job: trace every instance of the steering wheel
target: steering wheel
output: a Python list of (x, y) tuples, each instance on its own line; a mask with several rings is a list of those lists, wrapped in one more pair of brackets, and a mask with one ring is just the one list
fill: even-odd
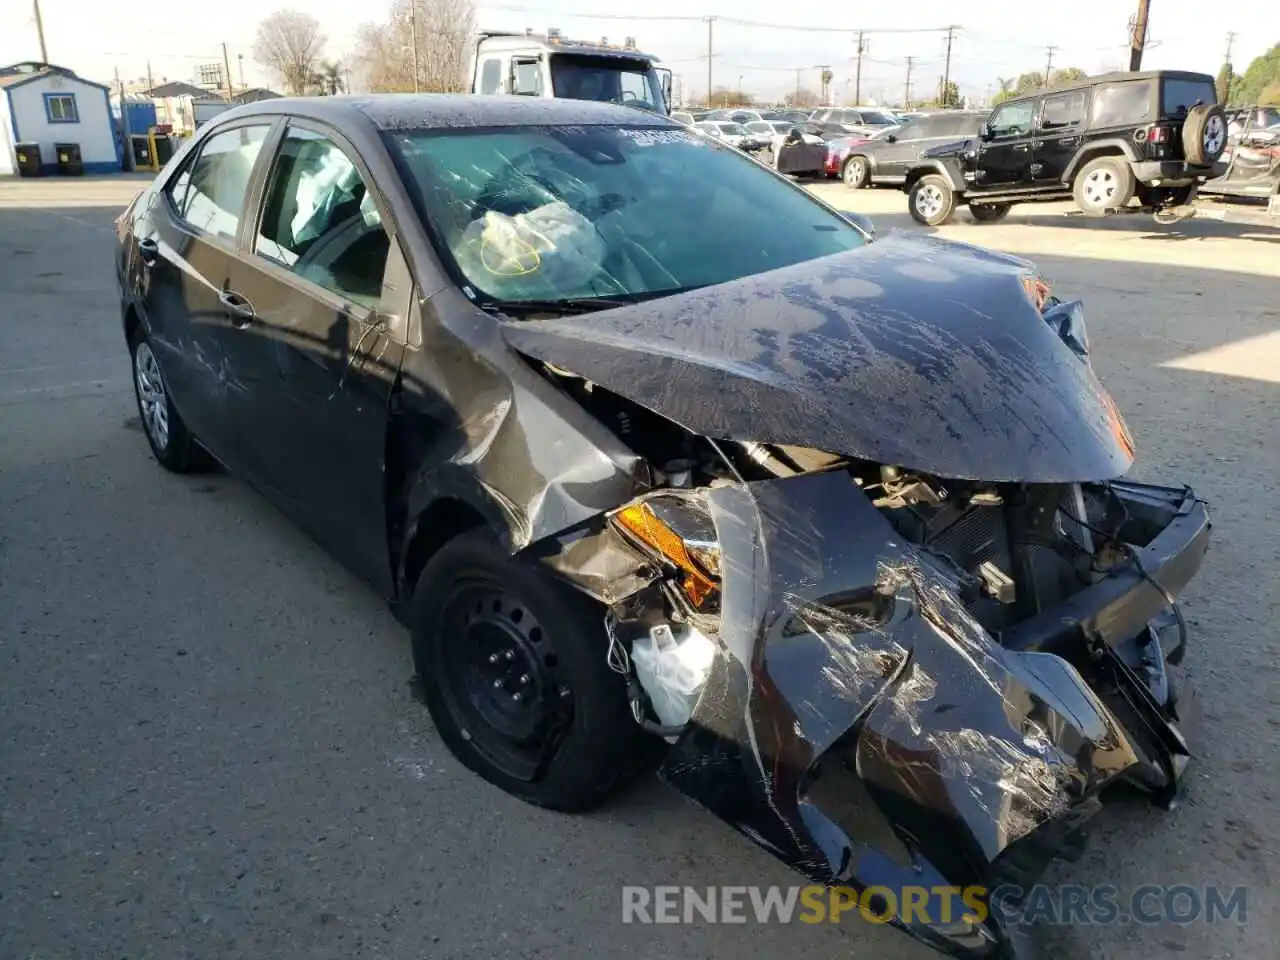
[(620, 95), (620, 103), (625, 104), (633, 103), (641, 99), (633, 91), (623, 90)]

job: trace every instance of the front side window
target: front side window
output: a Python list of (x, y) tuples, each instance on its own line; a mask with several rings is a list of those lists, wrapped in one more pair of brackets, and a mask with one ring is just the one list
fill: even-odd
[(512, 93), (519, 95), (541, 96), (543, 92), (542, 72), (539, 61), (515, 61), (512, 66)]
[(47, 119), (50, 123), (79, 123), (79, 117), (75, 94), (60, 94), (44, 94), (44, 100)]
[(270, 129), (267, 124), (238, 127), (214, 134), (200, 148), (195, 160), (184, 169), (167, 189), (177, 215), (191, 226), (212, 235), (231, 240), (236, 238), (250, 179), (256, 160)]
[(995, 111), (988, 122), (988, 129), (992, 140), (1013, 139), (1030, 136), (1035, 109), (1037, 105), (1035, 101), (1024, 101), (1001, 106)]
[(267, 185), (261, 221), (254, 248), (256, 254), (341, 297), (373, 309), (379, 301), (390, 241), (372, 196), (355, 164), (342, 149), (320, 134), (292, 127), (282, 142)]
[(1147, 80), (1098, 85), (1093, 92), (1091, 115), (1091, 127), (1119, 126), (1152, 122), (1155, 118), (1152, 112), (1153, 91), (1152, 86), (1153, 81)]
[(487, 131), (419, 131), (387, 135), (392, 150), (400, 154), (417, 207), (443, 258), (475, 296), (500, 301), (559, 301), (587, 297), (641, 299), (723, 282), (862, 246), (865, 235), (802, 189), (782, 180), (736, 151), (677, 127), (606, 126), (526, 127)]
[(877, 126), (883, 126), (894, 125), (896, 121), (887, 115), (876, 111), (862, 111), (860, 115), (860, 121), (862, 125)]
[(1085, 91), (1075, 91), (1074, 92), (1046, 97), (1041, 118), (1041, 130), (1052, 131), (1076, 126), (1083, 122), (1085, 115)]

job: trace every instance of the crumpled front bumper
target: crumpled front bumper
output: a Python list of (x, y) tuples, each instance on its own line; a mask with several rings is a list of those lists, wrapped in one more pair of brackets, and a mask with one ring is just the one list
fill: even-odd
[[(1048, 613), (1025, 622), (996, 642), (969, 613), (940, 569), (901, 538), (843, 471), (716, 488), (706, 494), (720, 539), (722, 585), (720, 639), (724, 645), (689, 727), (665, 760), (661, 776), (815, 882), (859, 889), (1031, 885), (1050, 859), (1075, 845), (1081, 824), (1099, 808), (1099, 790), (1117, 780), (1131, 781), (1172, 802), (1190, 753), (1181, 730), (1185, 709), (1165, 671), (1169, 630), (1159, 617), (1198, 568), (1207, 546), (1209, 522), (1205, 506), (1189, 491), (1115, 483), (1129, 511), (1124, 537), (1142, 546), (1135, 561)], [(996, 914), (895, 924), (944, 953), (967, 958), (1016, 957), (1015, 939)]]

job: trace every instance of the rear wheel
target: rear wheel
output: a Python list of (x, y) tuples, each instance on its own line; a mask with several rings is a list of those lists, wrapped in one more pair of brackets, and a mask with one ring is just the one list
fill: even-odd
[(186, 428), (185, 423), (174, 407), (157, 357), (143, 328), (139, 324), (129, 341), (133, 371), (134, 392), (143, 431), (157, 461), (165, 468), (176, 473), (186, 473), (207, 469), (213, 465), (213, 461)]
[(463, 764), (483, 778), (529, 803), (560, 810), (585, 810), (600, 803), (637, 773), (652, 741), (632, 719), (623, 677), (608, 667), (604, 610), (536, 566), (509, 555), (486, 531), (472, 531), (449, 542), (434, 555), (419, 578), (413, 601), (413, 653), (428, 707), (442, 739)]
[(846, 159), (842, 169), (842, 179), (845, 185), (853, 189), (857, 189), (867, 185), (869, 181), (869, 172), (865, 158), (860, 156), (853, 156)]
[(985, 204), (969, 203), (969, 210), (974, 219), (979, 222), (994, 222), (1004, 219), (1010, 211), (1012, 204), (1006, 203), (991, 203)]
[(1088, 161), (1077, 173), (1073, 183), (1073, 198), (1082, 212), (1090, 216), (1106, 216), (1108, 212), (1126, 206), (1134, 193), (1136, 185), (1134, 175), (1127, 161), (1123, 157), (1105, 156)]
[(942, 175), (930, 174), (920, 178), (911, 187), (908, 196), (909, 211), (914, 220), (924, 225), (937, 226), (947, 223), (953, 215), (956, 203), (955, 193), (950, 184)]

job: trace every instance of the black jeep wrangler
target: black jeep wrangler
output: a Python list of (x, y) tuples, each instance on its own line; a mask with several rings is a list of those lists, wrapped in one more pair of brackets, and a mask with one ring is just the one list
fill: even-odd
[(1217, 101), (1213, 76), (1172, 70), (1108, 74), (1007, 100), (995, 108), (977, 137), (935, 146), (908, 170), (905, 186), (913, 219), (930, 226), (948, 222), (958, 203), (966, 203), (977, 221), (996, 221), (1005, 216), (1013, 203), (1073, 199), (1083, 213), (1096, 217), (1120, 211), (1137, 195), (1144, 209), (1159, 211), (1191, 204), (1201, 183), (1208, 179), (1227, 142), (1227, 124)]

